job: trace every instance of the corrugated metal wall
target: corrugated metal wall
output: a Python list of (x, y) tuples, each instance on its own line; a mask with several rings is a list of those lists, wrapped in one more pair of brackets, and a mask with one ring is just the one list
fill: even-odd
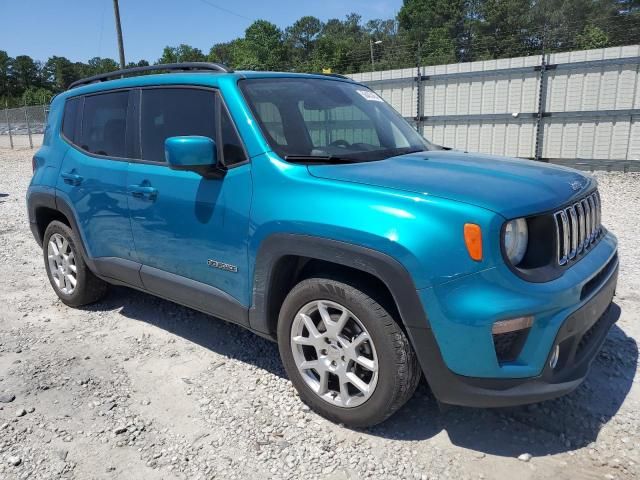
[(436, 143), (461, 150), (540, 159), (590, 168), (640, 169), (640, 45), (551, 54), (546, 56), (544, 69), (541, 56), (537, 56), (423, 67), (418, 78), (417, 68), (355, 74), (351, 78), (367, 84), (398, 110), (405, 117), (415, 122), (424, 135)]

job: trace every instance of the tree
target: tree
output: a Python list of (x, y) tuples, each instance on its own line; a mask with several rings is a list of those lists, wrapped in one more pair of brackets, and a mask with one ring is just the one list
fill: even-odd
[(33, 86), (37, 86), (39, 77), (39, 70), (37, 64), (30, 56), (24, 55), (20, 55), (15, 58), (12, 67), (12, 75), (14, 79), (17, 91), (21, 93), (29, 87)]
[(119, 65), (112, 59), (110, 58), (92, 57), (88, 62), (88, 72), (88, 76), (111, 72), (119, 69)]
[(214, 44), (211, 48), (207, 57), (207, 61), (220, 63), (224, 65), (235, 65), (234, 52), (234, 41), (230, 42)]
[(181, 44), (176, 47), (172, 47), (168, 46), (164, 48), (162, 56), (157, 63), (162, 64), (170, 63), (193, 62), (199, 62), (206, 61), (206, 57), (200, 49), (185, 44)]
[(0, 96), (8, 97), (11, 93), (11, 85), (12, 79), (11, 74), (12, 66), (14, 59), (9, 56), (6, 51), (0, 50)]
[(130, 68), (139, 67), (149, 66), (149, 62), (146, 60), (143, 59), (137, 62), (129, 62), (126, 66), (126, 68)]
[(482, 0), (475, 3), (469, 24), (471, 28), (470, 57), (477, 60), (511, 57), (527, 55), (533, 53), (537, 46), (532, 43), (531, 38), (533, 28), (530, 14), (531, 0)]
[(238, 57), (236, 60), (243, 68), (249, 68), (257, 70), (279, 70), (287, 68), (285, 56), (285, 50), (282, 31), (274, 24), (264, 20), (256, 21), (246, 29), (243, 41), (236, 44)]
[(584, 29), (576, 38), (576, 47), (580, 49), (588, 49), (603, 48), (609, 45), (609, 39), (605, 32), (597, 26), (591, 25), (586, 25)]
[(424, 46), (421, 50), (422, 59), (429, 63), (445, 63), (454, 62), (464, 59), (464, 40), (467, 34), (466, 30), (468, 26), (466, 22), (467, 1), (463, 0), (404, 0), (398, 15), (398, 20), (401, 28), (409, 39)]
[(311, 60), (316, 42), (323, 28), (323, 24), (318, 18), (311, 16), (306, 16), (301, 18), (285, 29), (284, 36), (285, 45), (292, 62), (295, 66), (295, 70), (308, 70), (311, 66)]
[(24, 91), (22, 95), (22, 103), (28, 105), (41, 105), (45, 104), (49, 102), (52, 96), (52, 92), (45, 88), (41, 87), (37, 87), (31, 86)]
[(83, 72), (79, 72), (77, 66), (73, 64), (70, 60), (64, 57), (53, 56), (49, 58), (43, 67), (43, 75), (46, 79), (49, 86), (55, 91), (64, 91), (72, 82), (81, 78)]

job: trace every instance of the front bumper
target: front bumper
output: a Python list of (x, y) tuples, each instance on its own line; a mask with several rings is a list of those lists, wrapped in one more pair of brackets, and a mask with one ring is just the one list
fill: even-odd
[(619, 319), (620, 309), (612, 301), (617, 283), (618, 269), (616, 260), (616, 265), (594, 295), (578, 309), (568, 316), (557, 334), (553, 343), (560, 346), (560, 356), (556, 367), (552, 369), (549, 365), (549, 355), (545, 360), (545, 367), (540, 375), (527, 378), (487, 378), (469, 377), (453, 373), (445, 364), (431, 329), (409, 328), (409, 334), (417, 352), (426, 377), (435, 396), (443, 403), (476, 407), (503, 407), (537, 402), (563, 395), (575, 389), (587, 376), (591, 363), (602, 345), (610, 328)]

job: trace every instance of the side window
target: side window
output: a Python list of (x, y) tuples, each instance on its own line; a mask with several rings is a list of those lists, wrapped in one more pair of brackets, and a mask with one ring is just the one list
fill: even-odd
[(83, 149), (91, 153), (115, 157), (125, 157), (125, 140), (127, 107), (129, 95), (128, 91), (117, 92), (93, 95), (85, 97), (82, 119), (82, 127), (79, 144)]
[(153, 161), (165, 161), (164, 148), (165, 139), (174, 136), (185, 136), (192, 135), (205, 136), (216, 140), (215, 129), (215, 110), (216, 94), (210, 90), (181, 88), (155, 88), (142, 90), (141, 111), (141, 141), (142, 159)]
[(65, 102), (62, 126), (62, 134), (72, 143), (77, 143), (77, 136), (79, 136), (81, 115), (81, 107), (82, 98), (78, 97), (69, 99)]
[(228, 112), (226, 108), (222, 105), (221, 112), (221, 132), (223, 144), (223, 154), (226, 166), (229, 166), (247, 160), (241, 141)]

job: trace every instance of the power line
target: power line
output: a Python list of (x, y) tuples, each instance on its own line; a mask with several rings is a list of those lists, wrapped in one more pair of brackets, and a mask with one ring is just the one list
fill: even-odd
[(235, 16), (249, 21), (252, 22), (255, 20), (246, 16), (233, 11), (215, 4), (208, 0), (199, 0), (203, 3), (211, 7)]

